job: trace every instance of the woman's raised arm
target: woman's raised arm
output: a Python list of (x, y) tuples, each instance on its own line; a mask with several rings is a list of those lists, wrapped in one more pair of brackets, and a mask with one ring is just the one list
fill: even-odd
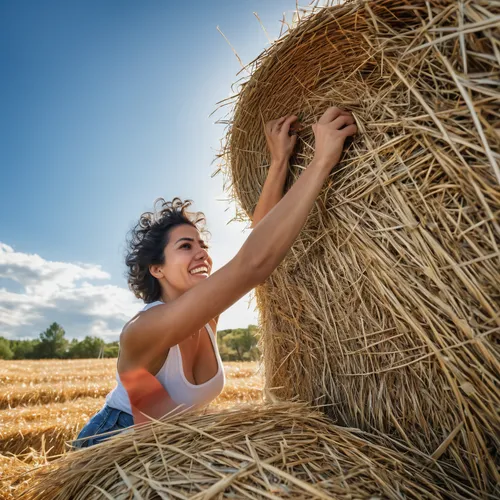
[(134, 358), (138, 367), (147, 359), (169, 349), (200, 329), (213, 318), (227, 309), (256, 286), (266, 280), (285, 257), (300, 232), (321, 189), (332, 168), (340, 159), (345, 139), (357, 132), (352, 115), (337, 108), (329, 108), (313, 127), (316, 141), (315, 158), (287, 193), (254, 229), (235, 257), (227, 264), (212, 275), (170, 302), (152, 308), (140, 314), (128, 323), (121, 336), (122, 347), (129, 352), (135, 353)]
[[(254, 228), (263, 217), (280, 201), (283, 196), (289, 161), (290, 157), (293, 152), (297, 138), (295, 131), (298, 127), (298, 121), (296, 115), (291, 115), (267, 122), (264, 127), (267, 144), (271, 157), (271, 162), (265, 182), (260, 196), (252, 217), (251, 228)], [(295, 128), (290, 135), (291, 127)]]

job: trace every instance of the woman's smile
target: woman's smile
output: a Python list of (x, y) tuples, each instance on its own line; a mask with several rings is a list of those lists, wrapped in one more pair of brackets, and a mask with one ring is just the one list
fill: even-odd
[(193, 276), (196, 277), (208, 278), (208, 273), (209, 269), (208, 266), (204, 265), (200, 265), (188, 272)]

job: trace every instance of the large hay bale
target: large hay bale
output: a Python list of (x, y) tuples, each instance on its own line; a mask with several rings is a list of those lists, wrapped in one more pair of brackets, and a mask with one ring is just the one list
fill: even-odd
[(22, 498), (34, 500), (58, 499), (87, 500), (99, 498), (127, 499), (188, 498), (196, 499), (223, 498), (274, 498), (317, 499), (388, 498), (429, 499), (474, 497), (473, 492), (462, 489), (438, 468), (432, 471), (430, 461), (419, 453), (387, 444), (360, 431), (335, 426), (321, 413), (299, 404), (283, 404), (274, 406), (257, 406), (220, 413), (203, 415), (189, 414), (171, 418), (117, 437), (96, 446), (75, 452), (35, 472)]
[(284, 262), (257, 291), (267, 385), (279, 398), (294, 398), (327, 405), (326, 412), (342, 425), (388, 433), (440, 459), (454, 463), (458, 472), (479, 491), (491, 491), (498, 482), (496, 454), (499, 444), (499, 352), (497, 343), (500, 324), (500, 225), (500, 183), (499, 3), (482, 0), (468, 1), (380, 0), (317, 9), (260, 56), (235, 101), (234, 115), (226, 143), (226, 184), (241, 208), (236, 217), (244, 219), (254, 212), (270, 163), (262, 123), (290, 113), (302, 114), (305, 127), (299, 138), (297, 154), (292, 158), (286, 188), (290, 187), (314, 155), (314, 138), (310, 127), (328, 106), (337, 105), (353, 111), (360, 131), (322, 190), (304, 228)]

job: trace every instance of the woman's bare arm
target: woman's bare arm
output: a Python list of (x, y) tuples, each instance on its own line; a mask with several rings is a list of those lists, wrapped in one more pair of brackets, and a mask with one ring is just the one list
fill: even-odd
[(129, 353), (134, 353), (134, 359), (138, 366), (144, 366), (148, 359), (166, 351), (200, 329), (209, 321), (227, 309), (256, 286), (265, 281), (284, 258), (301, 230), (320, 191), (333, 166), (337, 164), (340, 158), (345, 138), (356, 133), (353, 116), (334, 108), (329, 108), (313, 128), (316, 138), (316, 151), (315, 158), (279, 203), (259, 222), (235, 257), (227, 264), (212, 275), (174, 300), (141, 313), (128, 324), (121, 335), (122, 346)]
[(298, 123), (296, 115), (291, 115), (267, 122), (264, 127), (264, 131), (268, 147), (271, 157), (271, 162), (267, 176), (260, 196), (252, 217), (252, 221), (251, 228), (254, 228), (263, 217), (280, 201), (283, 196), (288, 167), (289, 160), (295, 146), (297, 138), (294, 131), (290, 136), (290, 129), (298, 130)]
[(284, 193), (284, 188), (287, 172), (288, 162), (276, 163), (272, 162), (257, 205), (252, 218), (251, 228), (254, 228), (282, 198)]

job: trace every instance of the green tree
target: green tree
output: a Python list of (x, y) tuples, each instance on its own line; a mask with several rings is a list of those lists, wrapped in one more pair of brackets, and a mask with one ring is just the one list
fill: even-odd
[(231, 334), (233, 330), (221, 330), (217, 332), (217, 342), (220, 355), (223, 361), (232, 361), (236, 360), (237, 356), (236, 352), (231, 348), (227, 344), (227, 336)]
[(258, 353), (256, 352), (257, 338), (254, 332), (250, 327), (245, 329), (236, 329), (226, 337), (226, 343), (229, 348), (234, 350), (237, 355), (237, 361), (252, 361), (258, 359)]
[(76, 346), (79, 342), (78, 339), (74, 338), (67, 344), (66, 350), (65, 357), (70, 359), (74, 357), (73, 354), (72, 354)]
[(9, 343), (14, 355), (14, 359), (18, 360), (21, 359), (35, 359), (37, 354), (36, 353), (37, 347), (40, 342), (38, 339), (34, 339), (30, 340), (13, 340)]
[(107, 344), (106, 344), (104, 348), (104, 357), (107, 358), (117, 358), (119, 353), (119, 343), (117, 342), (112, 342)]
[(68, 353), (69, 357), (74, 358), (78, 358), (82, 359), (87, 358), (97, 358), (100, 356), (104, 349), (105, 342), (101, 339), (97, 337), (87, 336), (80, 342), (72, 342)]
[(46, 330), (40, 334), (40, 342), (35, 349), (35, 353), (38, 358), (61, 358), (65, 357), (68, 344), (68, 342), (65, 336), (65, 332), (61, 325), (55, 322), (54, 321)]
[(9, 340), (6, 339), (2, 337), (0, 337), (0, 359), (8, 360), (13, 359), (14, 355), (13, 351), (11, 349)]
[(254, 325), (249, 325), (248, 328), (232, 329), (219, 331), (217, 334), (218, 345), (220, 354), (223, 361), (253, 361), (258, 360), (260, 355), (257, 347), (258, 337), (258, 328)]

